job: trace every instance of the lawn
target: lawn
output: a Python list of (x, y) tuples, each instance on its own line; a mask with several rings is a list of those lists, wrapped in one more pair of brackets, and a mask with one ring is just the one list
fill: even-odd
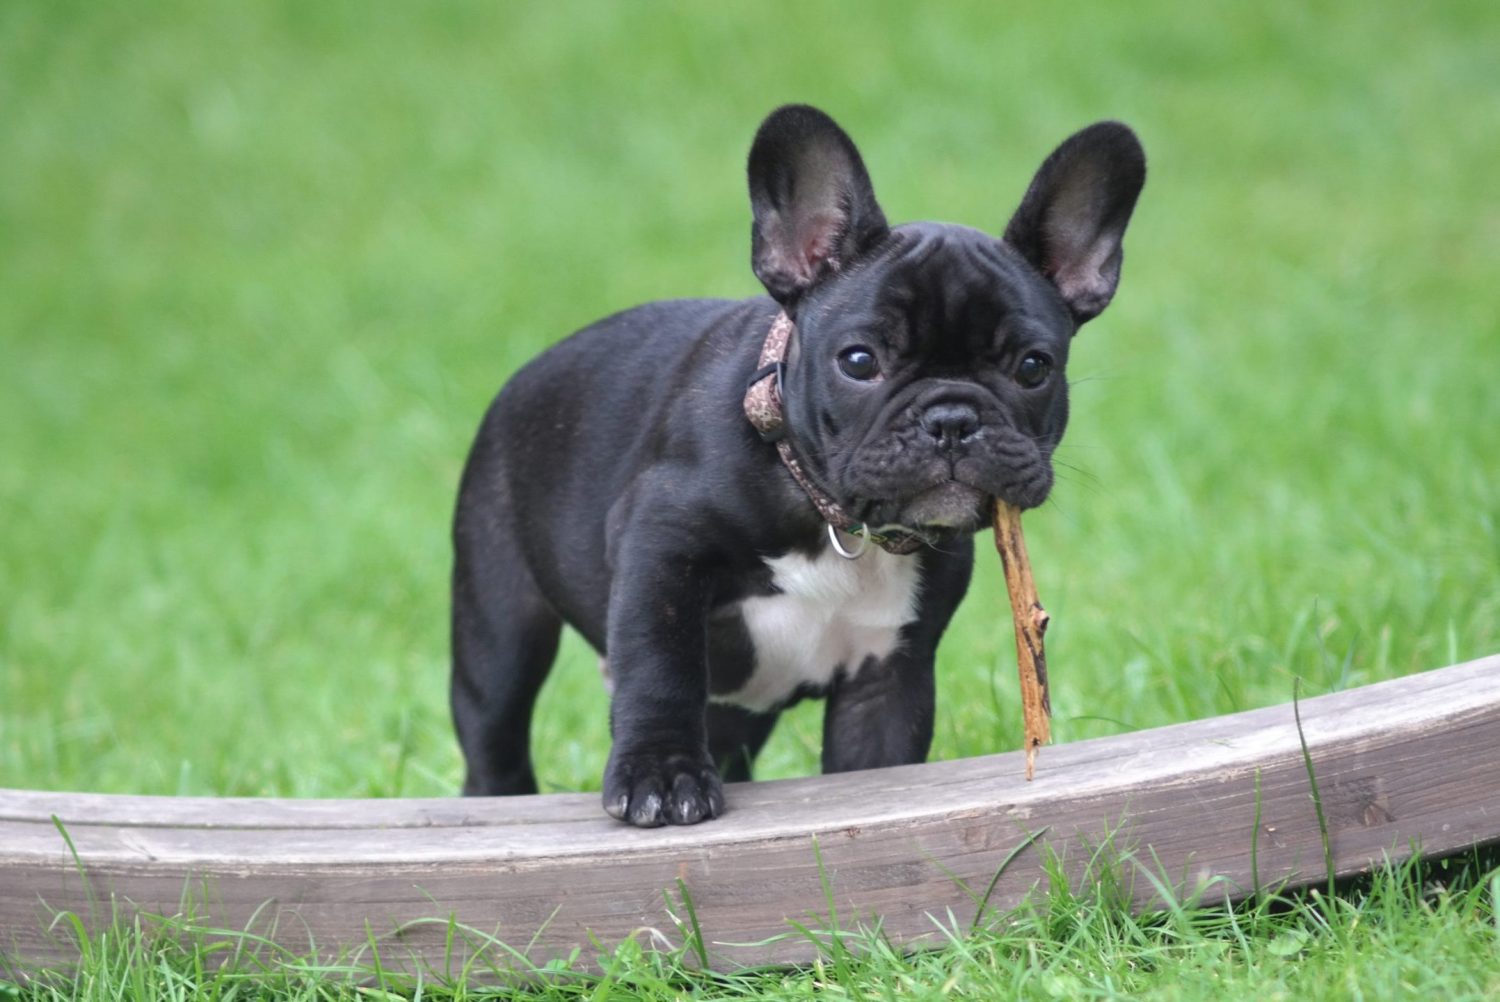
[[(0, 786), (165, 794), (367, 797), (451, 794), (461, 774), (446, 707), (448, 525), (460, 467), (484, 405), (507, 375), (536, 351), (602, 314), (656, 297), (752, 295), (743, 159), (760, 116), (791, 99), (825, 106), (859, 141), (887, 214), (1001, 229), (1040, 159), (1072, 129), (1108, 116), (1135, 126), (1151, 160), (1115, 305), (1080, 334), (1071, 365), (1073, 416), (1052, 501), (1026, 521), (1032, 559), (1050, 612), (1056, 739), (1070, 741), (1273, 703), (1400, 675), (1500, 650), (1500, 199), (1500, 16), (1490, 3), (1043, 4), (664, 4), (51, 3), (12, 0), (0, 16)], [(913, 961), (888, 956), (732, 983), (693, 978), (626, 956), (638, 995), (808, 994), (821, 982), (849, 994), (1291, 998), (1327, 986), (1350, 998), (1479, 997), (1500, 992), (1496, 889), (1482, 860), (1443, 876), (1393, 874), (1330, 904), (1178, 916), (1143, 925), (1100, 905), (1034, 914)], [(1011, 642), (998, 562), (987, 558), (941, 651), (936, 759), (1013, 749), (1021, 736)], [(533, 740), (544, 787), (596, 790), (606, 751), (605, 704), (591, 652), (570, 637), (544, 696)], [(815, 771), (820, 717), (808, 704), (786, 718), (764, 755), (762, 776)], [(146, 953), (119, 970), (97, 964), (85, 995), (175, 992), (180, 964)], [(313, 991), (285, 973), (259, 984), (273, 994)]]

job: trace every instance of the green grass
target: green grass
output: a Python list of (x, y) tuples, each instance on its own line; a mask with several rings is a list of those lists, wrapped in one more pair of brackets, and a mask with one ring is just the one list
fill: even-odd
[[(1500, 238), (1493, 166), (1500, 161), (1500, 17), (1489, 3), (946, 5), (856, 4), (70, 4), (12, 0), (0, 21), (0, 786), (176, 794), (373, 796), (450, 794), (461, 771), (446, 714), (447, 524), (459, 468), (484, 404), (509, 372), (544, 345), (606, 312), (659, 296), (752, 294), (742, 162), (758, 118), (779, 102), (805, 99), (831, 110), (860, 142), (888, 215), (1001, 227), (1041, 157), (1071, 130), (1102, 116), (1132, 122), (1152, 159), (1116, 305), (1081, 334), (1072, 365), (1074, 412), (1053, 504), (1027, 518), (1030, 549), (1050, 612), (1056, 737), (1068, 741), (1289, 700), (1296, 677), (1308, 696), (1500, 650), (1500, 321), (1493, 288)], [(1079, 932), (1030, 918), (923, 958), (850, 963), (831, 982), (850, 995), (965, 993), (1126, 993), (1165, 998), (1298, 995), (1323, 987), (1353, 998), (1481, 996), (1500, 979), (1491, 890), (1479, 873), (1454, 897), (1394, 877), (1367, 897), (1273, 914), (1217, 912), (1146, 926), (1083, 899)], [(998, 562), (987, 559), (942, 651), (936, 758), (1015, 748), (1021, 732)], [(604, 758), (604, 700), (589, 651), (570, 640), (545, 695), (534, 738), (549, 788), (595, 789)], [(665, 974), (632, 959), (638, 995), (807, 993), (828, 971), (768, 975), (742, 986)], [(118, 944), (82, 995), (172, 994), (174, 962)], [(793, 712), (766, 750), (763, 775), (801, 775), (817, 768), (818, 709)], [(294, 973), (227, 972), (214, 984), (237, 992), (310, 993)]]
[[(702, 973), (690, 943), (670, 953), (646, 949), (647, 934), (606, 949), (581, 950), (578, 959), (596, 963), (598, 974), (568, 972), (565, 965), (532, 972), (525, 995), (542, 999), (816, 999), (1138, 999), (1405, 999), (1488, 1000), (1500, 992), (1500, 856), (1492, 852), (1432, 865), (1413, 863), (1378, 871), (1330, 898), (1316, 890), (1295, 898), (1277, 897), (1236, 909), (1175, 908), (1135, 917), (1114, 901), (1105, 869), (1071, 886), (1053, 861), (1049, 896), (1008, 914), (991, 915), (975, 930), (950, 915), (943, 924), (947, 946), (905, 956), (874, 928), (804, 927), (787, 933), (817, 941), (817, 960), (798, 968)], [(164, 919), (137, 918), (88, 939), (78, 970), (40, 978), (25, 989), (0, 987), (0, 998), (110, 1000), (125, 998), (441, 999), (512, 997), (518, 984), (510, 973), (493, 974), (480, 963), (450, 976), (394, 972), (369, 945), (334, 959), (305, 957), (179, 917)], [(454, 929), (455, 940), (484, 941), (472, 930)], [(509, 954), (498, 947), (490, 954), (505, 963)]]

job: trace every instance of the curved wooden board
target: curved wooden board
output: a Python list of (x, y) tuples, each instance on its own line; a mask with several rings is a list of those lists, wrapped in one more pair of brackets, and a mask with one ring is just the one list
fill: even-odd
[[(180, 914), (186, 898), (199, 925), (255, 932), (301, 953), (332, 957), (378, 939), (383, 964), (445, 973), (492, 935), (537, 964), (581, 950), (582, 960), (633, 935), (659, 945), (682, 945), (688, 929), (680, 893), (688, 892), (713, 966), (810, 961), (818, 946), (790, 926), (850, 930), (879, 922), (886, 937), (906, 948), (942, 944), (941, 926), (968, 925), (987, 886), (993, 908), (1014, 907), (1039, 883), (1045, 853), (1055, 853), (1077, 875), (1101, 846), (1135, 905), (1149, 908), (1164, 886), (1177, 895), (1245, 896), (1256, 871), (1263, 887), (1326, 879), (1322, 842), (1293, 713), (1291, 704), (1046, 749), (1035, 782), (1025, 783), (1021, 753), (822, 777), (730, 786), (726, 816), (695, 827), (635, 831), (606, 818), (592, 793), (485, 800), (280, 800), (141, 797), (0, 790), (0, 955), (20, 968), (70, 961), (77, 949), (48, 926), (65, 909), (96, 925), (113, 914)], [(1500, 655), (1479, 661), (1301, 701), (1301, 714), (1339, 876), (1422, 851), (1435, 856), (1500, 839)], [(447, 953), (450, 918), (478, 937)], [(488, 961), (504, 966), (515, 957), (490, 949)]]

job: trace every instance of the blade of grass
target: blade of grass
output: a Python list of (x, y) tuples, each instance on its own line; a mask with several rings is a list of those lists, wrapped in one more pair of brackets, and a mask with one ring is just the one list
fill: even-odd
[(1307, 774), (1318, 825), (1327, 881), (1327, 893), (1330, 900), (1336, 896), (1336, 871), (1328, 825), (1318, 784), (1315, 767), (1308, 746), (1300, 714), (1300, 677), (1294, 679), (1293, 704), (1294, 718), (1305, 769)]

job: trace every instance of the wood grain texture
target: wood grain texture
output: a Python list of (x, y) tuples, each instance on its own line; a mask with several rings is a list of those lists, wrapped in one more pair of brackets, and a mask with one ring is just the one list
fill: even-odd
[[(633, 829), (606, 818), (592, 793), (488, 800), (274, 800), (135, 797), (0, 790), (0, 956), (16, 967), (68, 961), (75, 953), (64, 936), (46, 932), (58, 910), (73, 911), (95, 925), (112, 913), (179, 914), (186, 895), (201, 923), (266, 935), (296, 951), (330, 956), (378, 937), (383, 964), (443, 971), (447, 918), (508, 943), (536, 963), (634, 937), (680, 946), (684, 939), (663, 896), (689, 890), (714, 967), (810, 960), (815, 948), (787, 920), (831, 929), (829, 886), (838, 929), (876, 922), (902, 946), (942, 945), (938, 922), (971, 921), (980, 894), (1005, 859), (1023, 845), (995, 884), (991, 905), (1014, 907), (1036, 886), (1047, 850), (1078, 874), (1094, 848), (1107, 844), (1134, 904), (1148, 908), (1157, 897), (1146, 870), (1182, 896), (1242, 897), (1251, 891), (1252, 846), (1263, 885), (1324, 880), (1322, 846), (1290, 703), (1286, 705), (1056, 747), (1034, 783), (1022, 779), (1022, 753), (728, 788), (728, 814), (691, 828)], [(1305, 700), (1300, 708), (1340, 876), (1420, 850), (1439, 855), (1500, 839), (1500, 655), (1471, 663)], [(61, 820), (77, 851), (77, 864), (52, 819)]]

